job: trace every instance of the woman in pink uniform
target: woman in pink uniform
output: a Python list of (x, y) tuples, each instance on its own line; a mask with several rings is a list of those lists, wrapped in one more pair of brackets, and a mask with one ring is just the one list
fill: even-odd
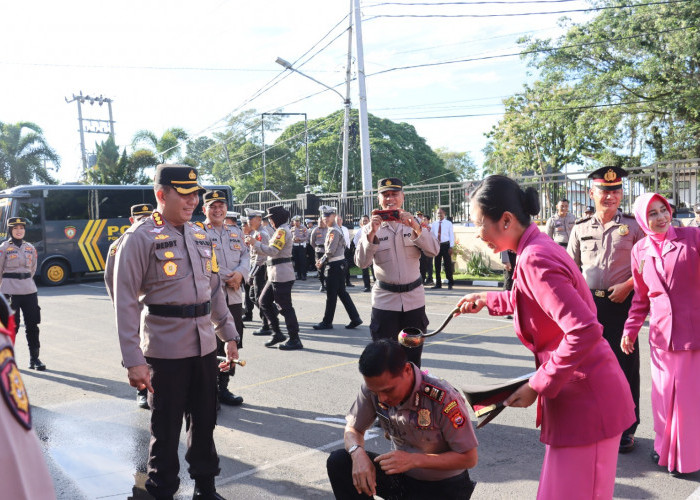
[(697, 330), (700, 320), (700, 286), (700, 230), (692, 227), (671, 227), (671, 208), (667, 200), (660, 195), (652, 193), (639, 196), (634, 205), (635, 218), (648, 237), (639, 241), (632, 250), (632, 268), (635, 294), (621, 341), (621, 349), (628, 354), (634, 350), (634, 342), (646, 317), (650, 313), (649, 327), (652, 385), (652, 403), (655, 437), (652, 459), (672, 472), (688, 473), (700, 470), (700, 427), (697, 423), (700, 407), (697, 383), (700, 377), (700, 335)]
[(477, 237), (496, 253), (511, 249), (517, 253), (513, 289), (508, 291), (467, 294), (458, 303), (462, 313), (477, 313), (485, 306), (492, 315), (513, 315), (515, 331), (522, 343), (534, 353), (537, 370), (530, 380), (505, 401), (506, 406), (527, 407), (538, 399), (537, 426), (541, 425), (541, 440), (546, 446), (537, 499), (608, 498), (613, 497), (619, 442), (622, 433), (635, 419), (629, 386), (609, 345), (602, 336), (603, 328), (597, 321), (594, 302), (582, 274), (565, 250), (531, 223), (530, 216), (539, 213), (538, 193), (531, 187), (524, 191), (510, 178), (495, 175), (486, 178), (471, 198), (471, 217), (478, 231)]

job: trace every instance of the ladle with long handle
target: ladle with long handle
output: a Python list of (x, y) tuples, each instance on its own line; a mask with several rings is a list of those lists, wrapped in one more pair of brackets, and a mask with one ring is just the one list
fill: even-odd
[(405, 347), (414, 348), (421, 346), (424, 342), (425, 338), (433, 336), (441, 332), (447, 325), (455, 315), (455, 314), (460, 312), (460, 308), (458, 307), (452, 310), (444, 321), (434, 332), (424, 333), (419, 329), (414, 327), (409, 327), (402, 330), (401, 331), (398, 336), (398, 342)]

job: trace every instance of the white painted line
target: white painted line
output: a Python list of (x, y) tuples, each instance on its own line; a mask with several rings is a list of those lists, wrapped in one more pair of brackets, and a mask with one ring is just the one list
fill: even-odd
[(84, 284), (80, 283), (79, 286), (102, 289), (106, 292), (106, 288), (104, 284), (100, 285), (96, 285)]

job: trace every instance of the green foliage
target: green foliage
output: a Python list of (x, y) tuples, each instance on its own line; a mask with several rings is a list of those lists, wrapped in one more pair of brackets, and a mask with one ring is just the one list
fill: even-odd
[(53, 164), (53, 170), (60, 168), (60, 158), (48, 144), (43, 136), (43, 131), (39, 126), (31, 122), (20, 122), (12, 124), (5, 124), (0, 122), (0, 176), (7, 188), (25, 184), (31, 184), (35, 179), (48, 184), (55, 184), (56, 180), (51, 175), (47, 163)]
[(490, 267), (490, 260), (486, 255), (479, 251), (472, 251), (466, 262), (466, 273), (469, 274), (479, 276), (488, 276), (492, 274)]
[(149, 151), (154, 154), (157, 159), (158, 163), (165, 163), (173, 161), (181, 161), (181, 144), (188, 139), (187, 133), (181, 128), (168, 128), (159, 139), (153, 132), (146, 130), (141, 130), (135, 133), (132, 142), (132, 146), (137, 152), (145, 149), (138, 149), (146, 145), (145, 150)]
[(93, 184), (146, 184), (150, 182), (149, 178), (143, 174), (144, 168), (154, 166), (158, 163), (155, 155), (146, 150), (138, 150), (128, 157), (125, 148), (121, 155), (112, 135), (105, 141), (96, 145), (97, 157), (96, 164), (87, 171), (87, 182)]
[(446, 170), (456, 176), (458, 180), (462, 181), (469, 180), (476, 180), (481, 178), (478, 168), (468, 152), (458, 152), (450, 151), (445, 148), (437, 148), (435, 152), (439, 158), (443, 160)]

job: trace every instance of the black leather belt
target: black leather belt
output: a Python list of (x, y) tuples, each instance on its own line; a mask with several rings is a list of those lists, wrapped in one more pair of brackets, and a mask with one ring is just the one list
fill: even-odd
[(612, 292), (608, 291), (609, 290), (595, 289), (591, 289), (592, 294), (596, 297), (603, 298), (610, 296)]
[(283, 258), (273, 259), (271, 260), (271, 264), (273, 265), (284, 264), (282, 263), (292, 262), (292, 258), (290, 257), (286, 257), (288, 258)]
[(422, 285), (422, 278), (420, 277), (415, 281), (408, 284), (391, 284), (387, 283), (377, 280), (377, 283), (380, 288), (387, 291), (398, 293), (403, 293), (411, 291), (417, 288)]
[(166, 305), (154, 304), (148, 305), (149, 314), (166, 317), (191, 318), (204, 316), (210, 313), (211, 309), (211, 301), (200, 304), (184, 305)]
[(567, 248), (568, 246), (568, 244), (567, 243), (559, 242), (557, 243), (564, 248)]
[(27, 279), (32, 277), (31, 273), (3, 273), (2, 276), (3, 278), (14, 279)]

